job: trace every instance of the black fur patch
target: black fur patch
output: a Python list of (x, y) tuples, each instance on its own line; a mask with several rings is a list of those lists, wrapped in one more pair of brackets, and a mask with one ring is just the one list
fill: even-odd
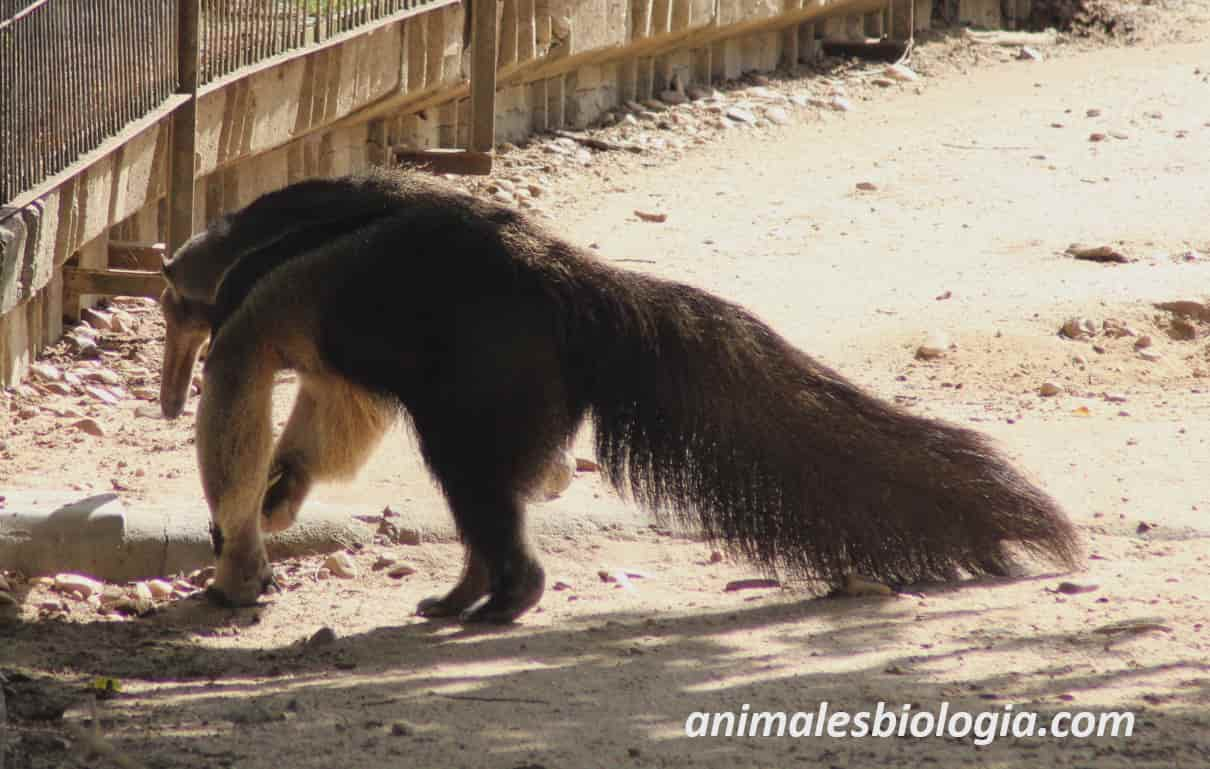
[(210, 522), (209, 529), (213, 549), (216, 557), (221, 556), (224, 543), (224, 537), (221, 529), (215, 522)]

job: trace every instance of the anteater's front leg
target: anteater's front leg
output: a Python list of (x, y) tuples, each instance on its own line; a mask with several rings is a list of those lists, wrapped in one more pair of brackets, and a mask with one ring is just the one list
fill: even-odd
[(200, 474), (211, 513), (217, 559), (216, 579), (208, 591), (209, 598), (224, 605), (251, 605), (274, 582), (261, 535), (260, 515), (269, 471), (272, 442), (272, 393), (275, 356), (268, 355), (252, 335), (222, 333), (214, 340), (205, 368), (206, 382), (198, 409), (196, 435)]

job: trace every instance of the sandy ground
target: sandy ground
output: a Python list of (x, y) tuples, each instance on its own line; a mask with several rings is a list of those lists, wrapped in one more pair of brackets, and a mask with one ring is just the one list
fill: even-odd
[[(411, 615), (416, 601), (451, 584), (460, 566), (455, 545), (374, 545), (352, 555), (361, 576), (321, 579), (318, 560), (279, 564), (287, 590), (256, 609), (231, 612), (183, 599), (137, 621), (104, 615), (18, 575), (7, 575), (23, 605), (0, 628), (0, 662), (9, 714), (4, 768), (80, 766), (225, 767), (819, 767), (1210, 767), (1210, 600), (1210, 474), (1210, 354), (1204, 321), (1185, 326), (1155, 302), (1207, 299), (1210, 271), (1210, 49), (1208, 3), (1192, 3), (1126, 45), (1079, 43), (1044, 50), (1046, 61), (1016, 61), (1013, 50), (973, 45), (959, 36), (937, 36), (914, 54), (921, 81), (881, 89), (861, 67), (810, 78), (773, 77), (759, 88), (821, 95), (843, 82), (855, 111), (794, 110), (791, 123), (713, 132), (701, 140), (671, 129), (665, 153), (603, 153), (573, 164), (541, 143), (505, 154), (499, 176), (541, 180), (545, 212), (562, 232), (625, 267), (691, 282), (749, 307), (791, 340), (884, 398), (985, 431), (1071, 512), (1089, 554), (1083, 571), (1059, 575), (1033, 563), (1028, 578), (920, 586), (894, 596), (826, 600), (808, 586), (726, 592), (727, 581), (759, 575), (742, 562), (712, 562), (709, 546), (643, 523), (536, 542), (556, 589), (516, 626), (487, 630), (424, 622)], [(128, 501), (198, 494), (189, 419), (172, 424), (136, 414), (139, 388), (158, 384), (155, 309), (125, 303), (126, 333), (108, 335), (100, 362), (123, 376), (115, 406), (38, 387), (3, 395), (0, 488), (119, 489)], [(1037, 713), (1042, 725), (1057, 711), (1130, 711), (1136, 719), (1131, 738), (1002, 737), (985, 746), (969, 738), (685, 737), (686, 720), (696, 711), (816, 711), (824, 701), (832, 710), (901, 709)], [(388, 505), (407, 516), (442, 506), (403, 435), (393, 438), (353, 484), (320, 488), (317, 497), (365, 515)], [(542, 516), (594, 514), (626, 506), (591, 473), (581, 473), (562, 498), (535, 509)], [(1125, 265), (1078, 261), (1063, 253), (1072, 242), (1112, 245), (1132, 260)], [(939, 361), (915, 360), (916, 346), (938, 332), (955, 346)], [(89, 687), (96, 676), (118, 678), (122, 693), (90, 706)], [(418, 572), (398, 581), (371, 567), (383, 555), (413, 564)], [(1057, 333), (1069, 318), (1091, 319), (1097, 336), (1073, 341)], [(97, 420), (104, 438), (70, 428), (84, 416)], [(1099, 329), (1117, 319), (1137, 334), (1118, 338)], [(64, 347), (47, 358), (65, 370), (77, 365)], [(643, 129), (621, 127), (601, 135), (633, 141)], [(599, 571), (632, 573), (628, 585), (602, 581)], [(663, 224), (639, 220), (635, 210), (668, 214)]]

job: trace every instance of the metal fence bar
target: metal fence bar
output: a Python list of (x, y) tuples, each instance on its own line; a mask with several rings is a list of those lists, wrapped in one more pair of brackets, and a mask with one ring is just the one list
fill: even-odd
[(402, 12), (421, 9), (435, 0), (0, 0), (0, 206), (63, 170), (131, 122), (152, 111), (177, 91), (181, 75), (178, 42), (182, 5), (198, 4), (199, 57), (196, 72), (199, 86), (225, 76), (241, 68), (290, 51), (300, 49)]

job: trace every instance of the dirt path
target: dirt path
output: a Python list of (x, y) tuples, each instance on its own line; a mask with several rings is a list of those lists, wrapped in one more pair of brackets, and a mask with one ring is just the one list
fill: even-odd
[[(933, 42), (918, 54), (922, 82), (885, 90), (849, 85), (855, 112), (810, 111), (788, 126), (732, 130), (704, 151), (686, 147), (675, 164), (642, 157), (610, 158), (550, 175), (547, 210), (564, 234), (629, 267), (699, 285), (748, 306), (795, 342), (880, 395), (987, 432), (1068, 508), (1086, 538), (1089, 560), (1082, 573), (942, 586), (887, 598), (820, 600), (804, 589), (724, 592), (727, 581), (756, 575), (742, 563), (711, 563), (709, 547), (646, 526), (537, 542), (552, 578), (566, 582), (517, 626), (485, 633), (423, 622), (410, 615), (416, 601), (448, 584), (458, 572), (457, 548), (375, 546), (353, 556), (363, 575), (353, 580), (316, 579), (317, 561), (283, 565), (289, 590), (260, 609), (231, 614), (185, 600), (141, 621), (102, 620), (81, 603), (35, 617), (41, 604), (60, 598), (33, 585), (20, 622), (0, 626), (0, 659), (10, 703), (67, 704), (66, 724), (80, 726), (89, 715), (83, 692), (94, 675), (120, 678), (124, 693), (98, 706), (105, 745), (149, 767), (618, 767), (957, 766), (1210, 767), (1210, 517), (1210, 381), (1206, 340), (1176, 341), (1180, 328), (1154, 301), (1207, 300), (1210, 261), (1210, 43), (1060, 51), (1045, 62), (1017, 62), (996, 51), (960, 77), (954, 70), (975, 54), (951, 41)], [(984, 712), (1132, 711), (1137, 721), (1132, 739), (1002, 738), (980, 747), (969, 738), (685, 738), (686, 719), (696, 711), (816, 711), (822, 702), (850, 712), (877, 707)], [(68, 438), (46, 410), (13, 426), (0, 476), (15, 487), (128, 485), (133, 497), (197, 494), (188, 425), (118, 419), (100, 447)], [(406, 442), (387, 443), (357, 484), (321, 489), (322, 498), (362, 510), (440, 507)], [(84, 759), (61, 723), (22, 710), (20, 727), (8, 730), (8, 767), (111, 766), (111, 759)], [(1143, 358), (1132, 337), (1068, 340), (1056, 332), (1071, 317), (1119, 320), (1154, 339)], [(540, 513), (549, 516), (623, 505), (589, 473)], [(1061, 253), (1075, 241), (1112, 244), (1135, 261), (1120, 265), (1080, 262)], [(945, 332), (957, 347), (938, 361), (920, 362), (912, 354), (928, 332)], [(414, 564), (417, 574), (395, 581), (370, 567), (382, 554)], [(516, 153), (513, 168), (541, 167), (540, 147)], [(598, 569), (637, 573), (624, 588), (598, 578)], [(663, 224), (639, 221), (635, 209), (668, 214)], [(154, 329), (154, 316), (130, 309), (140, 328)], [(1046, 381), (1063, 390), (1050, 398), (1037, 393)], [(806, 86), (776, 80), (767, 87), (787, 91)], [(96, 462), (79, 462), (85, 444)]]

